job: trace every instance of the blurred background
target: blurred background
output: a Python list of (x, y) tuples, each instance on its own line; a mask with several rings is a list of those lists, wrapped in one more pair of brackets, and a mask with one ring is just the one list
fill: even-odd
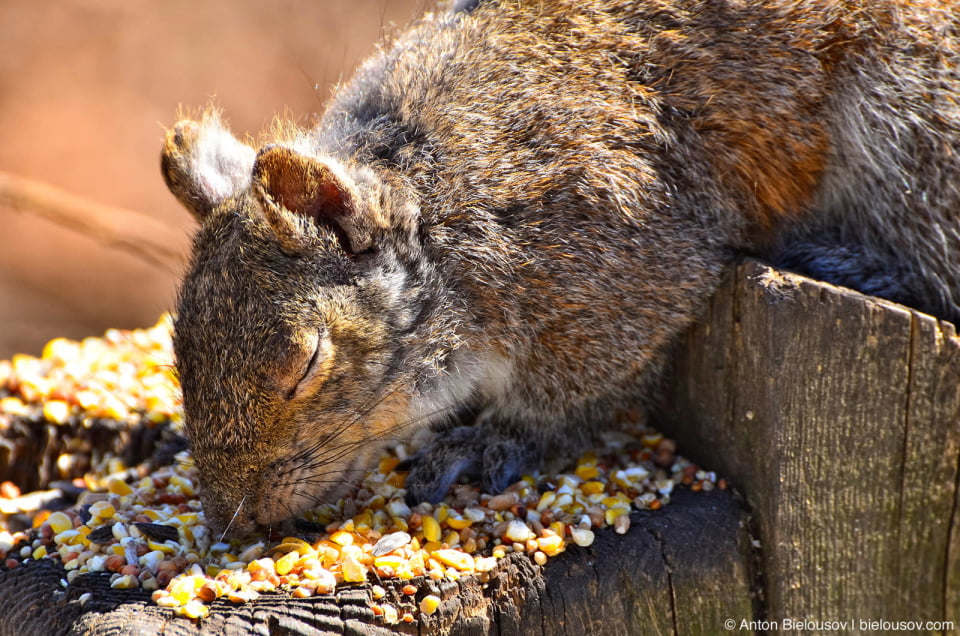
[(172, 305), (176, 284), (195, 223), (167, 191), (159, 171), (159, 156), (164, 128), (174, 123), (179, 105), (193, 110), (213, 102), (222, 107), (235, 135), (258, 134), (280, 113), (306, 125), (320, 112), (334, 85), (382, 42), (434, 3), (430, 0), (169, 0), (153, 3), (124, 0), (0, 0), (0, 207), (0, 360), (18, 352), (38, 354), (46, 341), (59, 336), (75, 338), (102, 334), (108, 327), (131, 328), (149, 326)]

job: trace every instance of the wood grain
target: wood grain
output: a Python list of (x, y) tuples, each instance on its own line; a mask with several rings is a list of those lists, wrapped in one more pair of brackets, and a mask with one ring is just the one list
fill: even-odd
[(678, 352), (660, 420), (665, 431), (680, 441), (681, 451), (729, 476), (744, 493), (755, 515), (761, 544), (766, 617), (770, 619), (859, 620), (940, 620), (957, 617), (957, 472), (960, 429), (960, 345), (952, 325), (900, 306), (747, 261), (731, 272), (729, 280), (711, 302), (703, 321), (687, 334)]

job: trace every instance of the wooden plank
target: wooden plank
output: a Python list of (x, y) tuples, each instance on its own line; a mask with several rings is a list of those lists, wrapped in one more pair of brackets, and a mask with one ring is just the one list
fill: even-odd
[(784, 620), (941, 620), (956, 612), (957, 582), (956, 492), (958, 447), (958, 345), (951, 326), (905, 308), (748, 261), (738, 267), (708, 307), (704, 321), (689, 332), (681, 345), (659, 417), (666, 431), (680, 442), (682, 452), (732, 478), (752, 506), (762, 544), (765, 602), (758, 613), (782, 626)]
[[(951, 521), (955, 514), (956, 489), (960, 451), (960, 341), (956, 337), (954, 325), (915, 313), (912, 325), (912, 342), (903, 475), (900, 491), (902, 500), (899, 531), (900, 568), (897, 579), (912, 583), (899, 589), (900, 603), (914, 616), (945, 616), (960, 626), (960, 581), (947, 582), (949, 559), (943, 557), (951, 548)], [(942, 594), (927, 593), (942, 588)], [(953, 552), (958, 547), (954, 536)]]

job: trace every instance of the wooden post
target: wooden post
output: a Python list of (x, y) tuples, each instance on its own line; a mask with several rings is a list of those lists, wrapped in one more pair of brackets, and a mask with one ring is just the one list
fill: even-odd
[(870, 631), (861, 621), (951, 621), (960, 626), (960, 541), (957, 480), (960, 451), (960, 344), (953, 325), (887, 302), (783, 272), (748, 261), (731, 271), (729, 280), (711, 302), (703, 321), (687, 334), (679, 350), (660, 416), (665, 432), (678, 440), (682, 452), (730, 477), (750, 502), (760, 534), (766, 617), (783, 630), (784, 621), (852, 621), (850, 632)]

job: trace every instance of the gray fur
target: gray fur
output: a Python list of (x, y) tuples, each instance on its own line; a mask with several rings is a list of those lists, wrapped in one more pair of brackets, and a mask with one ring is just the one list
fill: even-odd
[[(960, 317), (960, 81), (957, 63), (960, 22), (952, 2), (890, 0), (725, 2), (701, 0), (488, 0), (462, 10), (427, 15), (339, 89), (315, 130), (291, 130), (270, 141), (292, 151), (262, 153), (228, 196), (205, 185), (225, 182), (216, 165), (250, 165), (248, 147), (222, 143), (222, 125), (181, 123), (168, 134), (163, 167), (171, 188), (202, 220), (178, 302), (175, 343), (191, 447), (202, 477), (205, 508), (211, 523), (239, 532), (281, 522), (315, 502), (335, 498), (371, 462), (383, 441), (403, 437), (468, 405), (484, 413), (473, 428), (448, 428), (413, 464), (408, 483), (411, 496), (436, 500), (461, 471), (476, 473), (495, 490), (546, 451), (574, 447), (617, 420), (616, 411), (644, 403), (675, 337), (691, 324), (737, 252), (748, 251), (951, 318)], [(237, 150), (233, 161), (195, 162), (213, 144)]]

